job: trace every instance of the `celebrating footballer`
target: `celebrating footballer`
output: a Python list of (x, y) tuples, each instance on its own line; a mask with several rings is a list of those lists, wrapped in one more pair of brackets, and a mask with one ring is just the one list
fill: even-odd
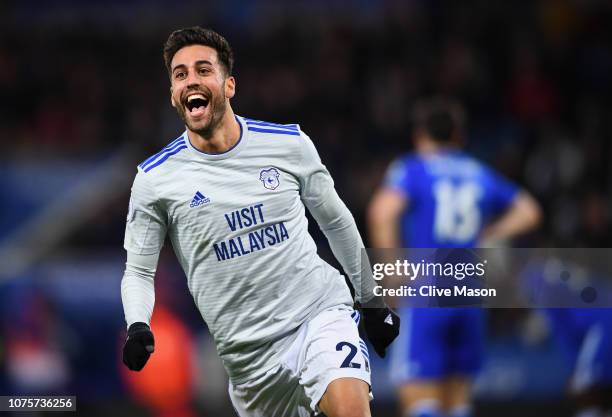
[[(154, 328), (149, 327), (155, 299), (153, 280), (163, 242), (168, 235), (196, 304), (210, 330), (230, 380), (228, 393), (239, 417), (307, 417), (323, 412), (329, 417), (370, 417), (369, 401), (371, 397), (369, 352), (357, 329), (362, 315), (365, 331), (376, 352), (382, 356), (399, 331), (399, 319), (372, 290), (376, 284), (361, 261), (362, 240), (352, 216), (335, 191), (333, 181), (310, 139), (297, 124), (278, 124), (236, 116), (229, 102), (236, 92), (232, 51), (226, 39), (212, 30), (195, 27), (173, 31), (162, 50), (170, 79), (170, 100), (187, 129), (158, 153), (140, 163), (133, 183), (124, 244), (128, 256), (121, 288), (128, 335), (123, 352), (123, 361), (130, 370), (142, 370), (154, 349)], [(354, 301), (342, 275), (318, 256), (315, 243), (309, 234), (305, 208), (310, 212), (326, 236), (335, 255), (355, 288)], [(356, 301), (360, 310), (352, 309)]]

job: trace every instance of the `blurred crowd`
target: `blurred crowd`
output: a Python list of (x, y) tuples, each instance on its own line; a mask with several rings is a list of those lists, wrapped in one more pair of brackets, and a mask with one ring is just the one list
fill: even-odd
[[(30, 28), (19, 19), (2, 26), (0, 40), (0, 90), (7, 104), (0, 116), (0, 135), (5, 138), (4, 158), (50, 155), (81, 159), (109, 152), (126, 143), (137, 145), (136, 159), (143, 159), (173, 139), (181, 127), (168, 99), (168, 82), (161, 58), (161, 45), (172, 29), (191, 24), (210, 26), (225, 34), (235, 49), (238, 92), (233, 104), (239, 115), (284, 123), (297, 122), (314, 139), (340, 190), (358, 219), (389, 161), (399, 153), (410, 150), (410, 108), (417, 98), (435, 94), (453, 95), (464, 103), (469, 114), (467, 136), (469, 149), (536, 194), (547, 211), (547, 223), (541, 242), (552, 246), (605, 246), (610, 243), (610, 150), (612, 73), (612, 6), (606, 1), (564, 0), (529, 2), (493, 2), (478, 0), (468, 2), (434, 1), (361, 2), (352, 5), (344, 2), (312, 3), (256, 2), (244, 7), (238, 2), (229, 2), (227, 11), (194, 7), (189, 19), (168, 18), (175, 25), (138, 22), (139, 26), (108, 13), (97, 19), (82, 4), (84, 19), (36, 17)], [(159, 16), (150, 18), (153, 23), (164, 22)], [(17, 17), (25, 6), (15, 6)]]
[[(3, 104), (0, 114), (0, 135), (4, 144), (0, 157), (0, 167), (55, 159), (66, 165), (98, 160), (127, 147), (134, 166), (173, 140), (183, 128), (169, 101), (169, 84), (160, 49), (171, 30), (195, 24), (213, 28), (226, 36), (234, 48), (237, 92), (232, 105), (238, 115), (280, 123), (297, 123), (312, 138), (336, 182), (336, 187), (365, 234), (364, 213), (372, 192), (380, 182), (391, 159), (411, 150), (411, 107), (417, 99), (437, 94), (453, 96), (465, 105), (468, 117), (466, 133), (467, 149), (535, 194), (545, 210), (545, 226), (519, 245), (555, 247), (610, 247), (611, 239), (612, 148), (612, 3), (604, 0), (470, 1), (415, 0), (407, 1), (261, 1), (244, 3), (234, 0), (212, 6), (189, 1), (180, 7), (166, 0), (151, 2), (62, 2), (56, 7), (41, 1), (8, 3), (0, 8), (0, 94)], [(62, 242), (60, 250), (121, 251), (129, 190), (126, 186), (121, 195), (106, 202), (97, 215)], [(68, 383), (66, 358), (55, 357), (56, 352), (72, 352), (54, 345), (45, 358), (58, 369), (52, 375), (60, 387)], [(32, 342), (27, 334), (14, 336), (14, 322), (5, 322), (1, 337), (18, 346)], [(55, 311), (52, 306), (33, 297), (26, 320)], [(16, 215), (20, 208), (3, 197), (4, 216)], [(121, 326), (121, 305), (114, 305), (113, 325)], [(15, 347), (0, 344), (0, 360)], [(182, 314), (195, 322), (193, 311)], [(48, 322), (35, 323), (48, 329)]]

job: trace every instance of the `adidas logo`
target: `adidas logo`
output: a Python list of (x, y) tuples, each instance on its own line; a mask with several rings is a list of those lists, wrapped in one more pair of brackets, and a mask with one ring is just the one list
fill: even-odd
[(386, 324), (393, 325), (393, 319), (391, 314), (389, 314), (385, 319), (384, 321)]
[(190, 203), (190, 208), (193, 208), (210, 202), (210, 199), (201, 194), (198, 190)]

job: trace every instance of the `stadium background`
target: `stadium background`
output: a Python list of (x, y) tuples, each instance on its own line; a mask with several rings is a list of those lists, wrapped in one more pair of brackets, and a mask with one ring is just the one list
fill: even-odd
[[(545, 225), (537, 234), (515, 244), (526, 246), (573, 247), (609, 247), (612, 109), (612, 3), (603, 0), (503, 1), (273, 1), (175, 2), (168, 1), (43, 1), (3, 2), (0, 8), (0, 137), (3, 143), (0, 162), (0, 394), (77, 394), (80, 415), (232, 416), (226, 393), (226, 379), (170, 247), (161, 256), (157, 280), (157, 364), (138, 380), (126, 376), (118, 357), (125, 333), (119, 290), (124, 261), (122, 242), (129, 190), (138, 163), (176, 137), (182, 126), (169, 103), (167, 78), (161, 57), (161, 46), (172, 29), (196, 24), (212, 27), (228, 38), (236, 54), (237, 95), (232, 104), (238, 115), (284, 123), (297, 122), (312, 137), (367, 240), (363, 213), (391, 158), (411, 149), (409, 111), (416, 98), (445, 93), (461, 99), (469, 112), (468, 149), (534, 193), (545, 210)], [(477, 415), (570, 415), (563, 392), (570, 366), (561, 359), (539, 314), (523, 310), (498, 310), (491, 313), (486, 365), (476, 383)], [(386, 382), (386, 362), (375, 361), (375, 416), (394, 415), (393, 391)], [(324, 258), (331, 259), (325, 240), (314, 226), (313, 231)], [(175, 354), (185, 359), (169, 366)]]

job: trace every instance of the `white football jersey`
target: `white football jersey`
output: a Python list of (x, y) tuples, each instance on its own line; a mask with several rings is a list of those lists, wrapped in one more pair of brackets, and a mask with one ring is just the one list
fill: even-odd
[[(318, 256), (316, 246), (308, 231), (305, 204), (313, 213), (321, 203), (331, 196), (338, 199), (330, 175), (320, 159), (312, 142), (297, 125), (282, 125), (236, 117), (242, 129), (240, 139), (234, 147), (222, 154), (205, 154), (191, 145), (186, 132), (161, 151), (141, 163), (133, 185), (124, 246), (127, 251), (140, 255), (159, 253), (167, 234), (187, 278), (190, 291), (215, 340), (217, 349), (233, 382), (240, 383), (271, 368), (295, 336), (297, 328), (311, 317), (333, 306), (353, 306), (352, 298), (342, 275)], [(351, 242), (357, 249), (364, 247), (358, 235), (359, 242)], [(360, 253), (356, 248), (354, 263), (358, 265)]]

